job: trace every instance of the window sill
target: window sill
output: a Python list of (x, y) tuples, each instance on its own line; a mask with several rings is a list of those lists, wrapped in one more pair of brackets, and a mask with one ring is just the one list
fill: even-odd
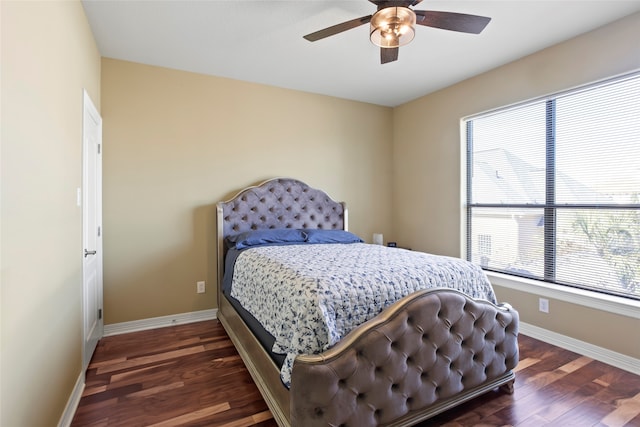
[(633, 300), (559, 285), (487, 271), (486, 273), (492, 284), (503, 287), (534, 294), (567, 302), (579, 305), (633, 318), (640, 319), (640, 301)]

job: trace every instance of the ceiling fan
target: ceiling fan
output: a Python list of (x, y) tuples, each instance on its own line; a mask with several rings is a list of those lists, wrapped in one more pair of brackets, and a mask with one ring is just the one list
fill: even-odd
[(367, 0), (377, 6), (377, 10), (373, 15), (369, 15), (343, 22), (309, 34), (303, 37), (312, 42), (370, 23), (370, 41), (380, 47), (381, 63), (383, 64), (398, 60), (399, 47), (408, 44), (415, 36), (415, 24), (436, 28), (467, 33), (480, 34), (492, 18), (452, 12), (421, 10), (414, 10), (410, 8), (423, 0), (385, 1)]

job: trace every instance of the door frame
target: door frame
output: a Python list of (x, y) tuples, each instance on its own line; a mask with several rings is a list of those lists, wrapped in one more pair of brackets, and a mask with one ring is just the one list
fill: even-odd
[[(86, 371), (98, 341), (104, 334), (103, 305), (103, 268), (102, 225), (102, 118), (86, 90), (83, 90), (83, 97), (82, 161), (82, 270), (83, 281), (82, 294), (82, 371)], [(95, 255), (91, 255), (92, 261), (96, 263), (96, 301), (91, 305), (89, 301), (91, 294), (88, 290), (87, 258), (84, 253), (87, 249), (96, 251)], [(89, 200), (95, 200), (95, 220), (98, 230), (93, 230), (96, 234), (95, 248), (87, 248), (88, 228), (88, 204)], [(88, 157), (94, 152), (89, 147), (87, 120), (91, 120), (97, 123), (97, 135), (93, 135), (97, 140), (97, 157), (94, 161)], [(92, 190), (88, 184), (90, 167), (95, 167), (95, 176), (96, 182), (94, 187), (95, 197), (90, 197), (88, 192)], [(89, 334), (87, 318), (91, 315), (96, 315), (97, 321), (93, 325), (91, 340), (86, 340)], [(100, 313), (87, 313), (92, 306), (98, 309)]]

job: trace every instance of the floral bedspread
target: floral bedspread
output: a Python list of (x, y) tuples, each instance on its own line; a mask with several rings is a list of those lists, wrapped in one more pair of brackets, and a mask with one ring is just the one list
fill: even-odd
[(331, 347), (357, 326), (374, 317), (387, 307), (403, 297), (420, 289), (443, 287), (457, 289), (472, 297), (497, 302), (490, 283), (480, 267), (461, 259), (434, 255), (407, 250), (363, 243), (348, 244), (317, 244), (257, 247), (246, 250), (239, 255), (236, 261), (231, 294), (276, 338), (272, 351), (288, 355), (281, 370), (281, 379), (286, 386), (290, 385), (291, 369), (296, 355), (319, 353)]

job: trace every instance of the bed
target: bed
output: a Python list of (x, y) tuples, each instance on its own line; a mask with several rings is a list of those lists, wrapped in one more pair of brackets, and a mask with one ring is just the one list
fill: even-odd
[(276, 178), (244, 189), (228, 200), (217, 204), (218, 317), (238, 351), (279, 426), (411, 426), (496, 388), (512, 394), (518, 355), (518, 312), (507, 304), (497, 304), (491, 286), (480, 268), (466, 261), (366, 243), (348, 230), (348, 213), (345, 203), (332, 200), (326, 193), (292, 178)]

